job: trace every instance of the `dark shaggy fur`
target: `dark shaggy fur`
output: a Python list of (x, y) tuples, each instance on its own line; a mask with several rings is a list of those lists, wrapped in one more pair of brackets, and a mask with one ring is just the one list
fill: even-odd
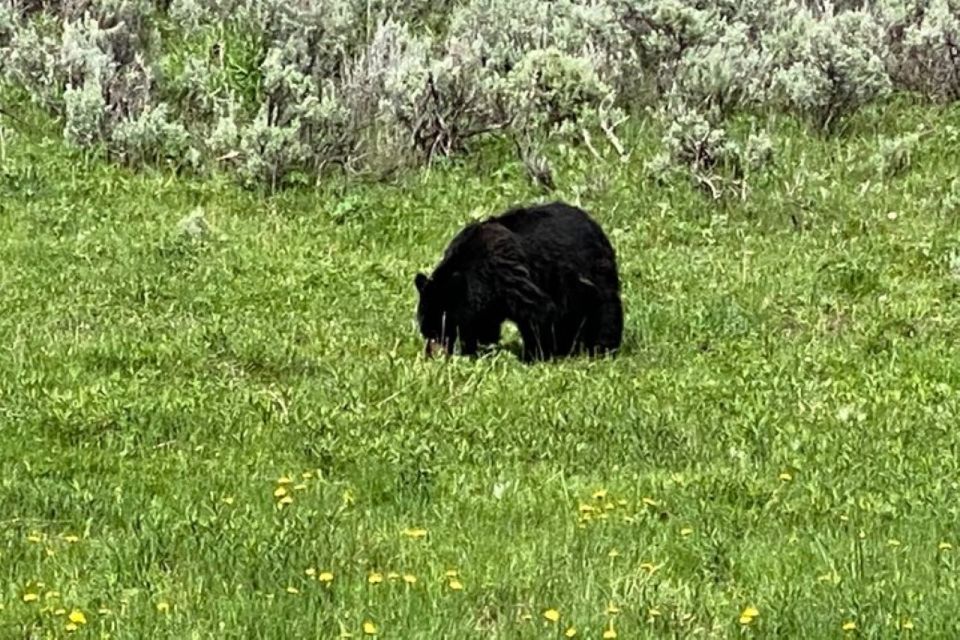
[(426, 340), (428, 356), (437, 344), (451, 355), (458, 339), (463, 355), (473, 355), (479, 346), (499, 343), (501, 324), (508, 319), (516, 324), (522, 337), (524, 360), (545, 359), (582, 352), (601, 354), (617, 352), (622, 340), (623, 316), (615, 252), (599, 225), (583, 210), (557, 201), (547, 204), (510, 210), (505, 214), (467, 225), (453, 238), (441, 261), (429, 277), (417, 272), (414, 281), (419, 294), (417, 314), (420, 331)]

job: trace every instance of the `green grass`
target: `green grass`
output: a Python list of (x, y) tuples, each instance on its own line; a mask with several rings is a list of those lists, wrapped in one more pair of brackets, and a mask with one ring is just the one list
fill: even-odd
[[(960, 629), (960, 505), (958, 313), (960, 230), (955, 189), (960, 113), (900, 104), (862, 113), (843, 139), (815, 139), (792, 121), (773, 121), (778, 164), (755, 179), (751, 199), (718, 207), (681, 184), (659, 189), (643, 180), (642, 164), (654, 151), (655, 133), (637, 131), (633, 160), (603, 165), (578, 154), (556, 160), (560, 197), (586, 205), (609, 231), (621, 261), (627, 328), (624, 352), (614, 360), (522, 365), (508, 349), (477, 360), (424, 361), (414, 323), (414, 272), (434, 265), (450, 236), (471, 217), (537, 198), (518, 166), (492, 150), (385, 185), (341, 185), (262, 198), (220, 182), (131, 174), (67, 152), (50, 124), (34, 117), (35, 133), (4, 129), (0, 198), (0, 638), (59, 638), (74, 607), (87, 616), (75, 638), (329, 638), (373, 620), (382, 638), (557, 638), (572, 624), (581, 638), (600, 638), (610, 619), (620, 637), (956, 637)], [(904, 175), (883, 182), (872, 159), (878, 136), (912, 131), (922, 125), (942, 133), (922, 138)], [(179, 238), (176, 223), (199, 206), (214, 229), (204, 242)], [(274, 493), (283, 475), (294, 502), (280, 509)], [(335, 574), (327, 586), (305, 575), (308, 567)], [(761, 613), (746, 629), (737, 620), (748, 605)], [(604, 515), (581, 521), (580, 504), (596, 505)], [(457, 569), (463, 590), (449, 589), (449, 569)], [(549, 607), (562, 614), (557, 626), (542, 618)], [(404, 537), (406, 528), (424, 528), (425, 539)], [(415, 575), (411, 587), (389, 573)]]

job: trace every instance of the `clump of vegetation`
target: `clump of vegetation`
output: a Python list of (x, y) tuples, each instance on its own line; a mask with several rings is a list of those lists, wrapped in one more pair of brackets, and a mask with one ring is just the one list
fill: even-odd
[[(469, 151), (477, 140), (510, 139), (526, 162), (559, 140), (592, 146), (604, 139), (622, 156), (628, 154), (616, 130), (628, 116), (643, 118), (643, 110), (707, 114), (716, 133), (740, 113), (776, 110), (802, 118), (823, 135), (837, 134), (850, 115), (900, 89), (945, 102), (960, 94), (957, 48), (958, 20), (954, 1), (820, 4), (780, 0), (725, 1), (673, 0), (465, 0), (436, 4), (306, 0), (294, 4), (268, 0), (181, 0), (156, 4), (140, 0), (87, 0), (75, 3), (10, 3), (0, 11), (0, 74), (28, 90), (35, 101), (63, 118), (64, 138), (81, 147), (101, 146), (128, 166), (171, 162), (183, 170), (227, 169), (246, 184), (277, 188), (320, 178), (330, 168), (383, 174)], [(678, 169), (693, 166), (670, 140), (699, 139), (712, 148), (692, 164), (702, 168), (734, 153), (715, 133), (709, 143), (699, 130), (675, 131), (678, 121), (695, 129), (702, 120), (672, 116), (655, 119), (665, 127), (660, 165), (667, 159)]]

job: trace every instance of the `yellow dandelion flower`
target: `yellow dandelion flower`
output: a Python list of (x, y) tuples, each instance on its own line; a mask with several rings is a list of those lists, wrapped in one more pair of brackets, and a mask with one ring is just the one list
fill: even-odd
[(953, 546), (949, 543), (947, 542), (941, 542), (938, 546), (938, 550), (943, 551), (945, 551), (952, 550)]
[(222, 498), (222, 502), (228, 505), (230, 505), (234, 504), (235, 499), (231, 496), (226, 496)]
[(57, 598), (61, 595), (58, 591), (52, 590), (47, 592), (44, 595), (44, 599), (53, 599)]
[(63, 540), (70, 544), (76, 543), (80, 541), (79, 537), (75, 535), (68, 535), (70, 534), (62, 536)]
[(445, 572), (445, 577), (450, 578), (455, 578), (459, 576), (458, 570), (454, 569), (450, 569)]
[(792, 475), (788, 472), (781, 472), (778, 477), (780, 481), (787, 482), (791, 480), (792, 480)]
[(305, 575), (312, 578), (316, 576), (316, 569), (311, 567), (312, 568), (307, 568), (305, 571)]
[(612, 621), (601, 637), (605, 640), (612, 640), (617, 638), (617, 634), (613, 626)]
[(288, 505), (293, 503), (293, 499), (292, 496), (287, 495), (282, 498), (279, 502), (280, 505)]
[(277, 481), (278, 486), (279, 485), (292, 484), (293, 481), (287, 476), (281, 476)]
[(379, 584), (383, 582), (383, 575), (377, 572), (373, 572), (368, 575), (368, 584)]
[(839, 517), (839, 519), (843, 522), (847, 522), (849, 519), (847, 515), (843, 514), (842, 513)]
[(282, 498), (288, 494), (288, 490), (283, 486), (278, 486), (273, 493), (275, 498)]
[(65, 630), (69, 632), (73, 632), (77, 630), (79, 628), (76, 624), (71, 622), (72, 623), (67, 623), (65, 626)]
[(912, 621), (908, 618), (906, 618), (902, 621), (901, 626), (901, 628), (907, 630), (912, 630), (914, 629), (914, 625)]
[(292, 586), (288, 586), (287, 588), (286, 586), (286, 592), (290, 594), (299, 594), (300, 592), (297, 588)]
[(570, 626), (572, 627), (567, 628), (564, 634), (565, 638), (572, 638), (576, 636), (577, 635), (577, 631), (574, 627)]
[(865, 531), (861, 530), (859, 533), (859, 537), (860, 539), (864, 539), (866, 538), (866, 534)]
[(33, 602), (39, 600), (39, 594), (30, 592), (32, 593), (25, 593), (22, 597), (23, 602)]
[(301, 474), (301, 478), (304, 480), (308, 480), (313, 478), (314, 474), (310, 471), (306, 471), (302, 473)]
[(400, 579), (400, 574), (396, 572), (389, 572), (386, 577), (390, 580), (396, 580)]
[(407, 584), (411, 585), (415, 584), (417, 581), (417, 577), (411, 574), (404, 574), (402, 577), (403, 581)]
[(463, 588), (463, 584), (459, 580), (455, 579), (451, 579), (448, 586), (452, 590), (457, 591), (461, 591)]
[(560, 613), (555, 609), (547, 609), (543, 614), (545, 619), (551, 622), (555, 622), (559, 621), (560, 617)]
[(616, 604), (612, 603), (608, 603), (606, 609), (606, 613), (610, 615), (616, 614), (620, 612), (620, 608)]
[(597, 500), (601, 500), (605, 499), (609, 492), (605, 489), (599, 489), (592, 494), (592, 497)]
[(318, 574), (317, 578), (319, 582), (325, 583), (329, 583), (333, 581), (334, 577), (333, 573), (328, 571), (323, 571)]
[(589, 514), (595, 512), (596, 508), (592, 505), (588, 504), (580, 504), (578, 507), (578, 511), (582, 514)]
[(857, 627), (856, 623), (852, 621), (848, 621), (843, 623), (842, 628), (845, 631), (852, 631), (856, 629)]
[(165, 601), (161, 601), (156, 604), (156, 610), (160, 613), (167, 613), (170, 608), (170, 604)]
[(68, 617), (70, 621), (76, 624), (86, 624), (87, 620), (83, 612), (75, 608), (69, 615)]
[(615, 558), (620, 556), (620, 554), (618, 550), (614, 548), (615, 549), (611, 549), (608, 553), (608, 557), (613, 558)]
[(426, 537), (427, 533), (427, 530), (422, 528), (408, 528), (402, 531), (402, 535), (412, 539), (420, 539)]
[(307, 485), (305, 484), (298, 484), (293, 487), (294, 491), (302, 491), (307, 489)]
[(682, 528), (680, 531), (680, 535), (685, 537), (690, 535), (693, 533), (693, 529), (688, 527), (686, 528)]
[(759, 610), (752, 606), (747, 606), (743, 611), (740, 616), (750, 617), (752, 618), (760, 616)]
[(649, 497), (643, 497), (642, 502), (646, 505), (650, 507), (655, 507), (659, 506), (659, 503), (653, 499)]
[(368, 620), (363, 623), (362, 627), (364, 635), (375, 635), (377, 632), (377, 627), (373, 622)]

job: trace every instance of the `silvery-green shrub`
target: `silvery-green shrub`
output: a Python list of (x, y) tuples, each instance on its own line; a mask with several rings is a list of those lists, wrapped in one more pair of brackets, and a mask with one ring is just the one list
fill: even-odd
[(771, 91), (772, 98), (783, 107), (808, 119), (822, 129), (832, 129), (842, 117), (851, 113), (864, 104), (887, 95), (893, 86), (884, 64), (885, 54), (883, 29), (873, 15), (864, 11), (833, 12), (829, 8), (819, 17), (806, 7), (798, 7), (784, 28), (766, 35), (765, 43), (774, 53), (774, 67)]

